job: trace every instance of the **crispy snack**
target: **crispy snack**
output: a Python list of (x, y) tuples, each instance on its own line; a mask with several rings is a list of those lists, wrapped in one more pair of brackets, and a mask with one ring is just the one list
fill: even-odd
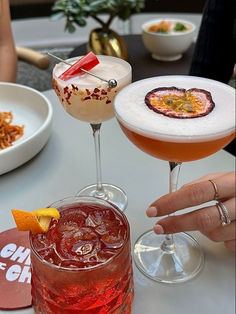
[(148, 31), (152, 32), (159, 33), (167, 34), (173, 32), (181, 32), (186, 31), (191, 29), (192, 28), (188, 25), (182, 24), (184, 23), (169, 21), (164, 20), (160, 22), (159, 23), (151, 25), (148, 29)]
[(0, 112), (0, 149), (4, 149), (10, 146), (12, 146), (12, 143), (17, 140), (23, 135), (24, 131), (24, 126), (11, 125), (13, 118), (13, 114), (10, 112)]
[(171, 24), (173, 24), (169, 21), (164, 21), (164, 20), (162, 21), (157, 24), (151, 25), (148, 29), (148, 31), (162, 33), (167, 33), (169, 32), (171, 28)]

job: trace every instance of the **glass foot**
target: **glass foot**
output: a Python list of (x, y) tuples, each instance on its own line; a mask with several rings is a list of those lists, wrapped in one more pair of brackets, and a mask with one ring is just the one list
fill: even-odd
[(104, 199), (105, 200), (110, 202), (119, 208), (122, 212), (127, 208), (128, 200), (126, 195), (124, 191), (120, 188), (114, 185), (103, 183), (102, 185), (104, 190), (100, 192), (96, 190), (97, 186), (96, 184), (91, 185), (86, 187), (79, 191), (76, 195), (79, 196), (92, 196)]
[(195, 239), (186, 233), (173, 234), (174, 244), (171, 250), (168, 246), (168, 248), (164, 245), (164, 241), (167, 235), (157, 235), (151, 230), (150, 230), (140, 236), (135, 243), (134, 252), (134, 262), (140, 271), (149, 278), (155, 281), (165, 283), (179, 283), (187, 281), (193, 278), (200, 272), (203, 267), (204, 261), (204, 255), (199, 245)]

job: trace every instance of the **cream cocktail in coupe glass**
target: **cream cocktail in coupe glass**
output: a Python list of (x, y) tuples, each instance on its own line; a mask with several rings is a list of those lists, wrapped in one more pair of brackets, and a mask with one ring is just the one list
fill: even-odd
[[(123, 89), (115, 99), (114, 106), (116, 116), (125, 135), (141, 150), (157, 158), (169, 161), (170, 171), (170, 192), (176, 191), (180, 167), (182, 162), (198, 160), (213, 154), (228, 144), (235, 136), (235, 90), (227, 85), (213, 80), (188, 76), (164, 76), (155, 77), (135, 82)], [(202, 251), (196, 240), (186, 233), (180, 233), (172, 235), (158, 235), (150, 230), (140, 236), (135, 245), (134, 254), (134, 260), (138, 268), (148, 277), (156, 281), (167, 283), (175, 283), (187, 281), (197, 275), (202, 268), (204, 259)]]
[[(70, 66), (62, 62), (56, 65), (53, 70), (53, 86), (62, 105), (68, 114), (79, 120), (90, 123), (93, 131), (95, 146), (97, 177), (97, 183), (86, 187), (77, 193), (81, 196), (96, 196), (107, 200), (118, 206), (120, 210), (124, 210), (127, 205), (127, 197), (123, 190), (116, 186), (111, 184), (106, 184), (102, 182), (101, 171), (100, 146), (100, 129), (101, 123), (114, 117), (113, 100), (116, 95), (122, 88), (131, 83), (131, 66), (125, 61), (121, 59), (109, 56), (97, 56), (99, 63), (88, 71), (97, 77), (84, 73), (65, 80), (59, 78)], [(98, 78), (99, 77), (108, 80), (116, 80), (117, 86), (111, 88), (108, 83)], [(66, 60), (66, 63), (73, 64), (82, 57), (78, 57)]]

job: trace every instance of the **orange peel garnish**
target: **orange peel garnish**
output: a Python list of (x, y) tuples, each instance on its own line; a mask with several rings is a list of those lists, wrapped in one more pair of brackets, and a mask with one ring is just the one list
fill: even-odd
[(38, 209), (31, 212), (16, 209), (12, 209), (12, 213), (18, 230), (21, 231), (30, 231), (34, 234), (39, 233), (44, 233), (48, 231), (51, 219), (53, 218), (58, 219), (60, 218), (60, 214), (59, 211), (55, 208), (41, 208), (43, 209)]

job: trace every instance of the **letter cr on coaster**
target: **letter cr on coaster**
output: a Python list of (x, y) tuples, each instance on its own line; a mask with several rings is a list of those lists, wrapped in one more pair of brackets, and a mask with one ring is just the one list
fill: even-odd
[(0, 233), (0, 303), (0, 309), (5, 310), (19, 309), (31, 306), (31, 282), (30, 259), (30, 255), (29, 232), (20, 232), (15, 228)]

